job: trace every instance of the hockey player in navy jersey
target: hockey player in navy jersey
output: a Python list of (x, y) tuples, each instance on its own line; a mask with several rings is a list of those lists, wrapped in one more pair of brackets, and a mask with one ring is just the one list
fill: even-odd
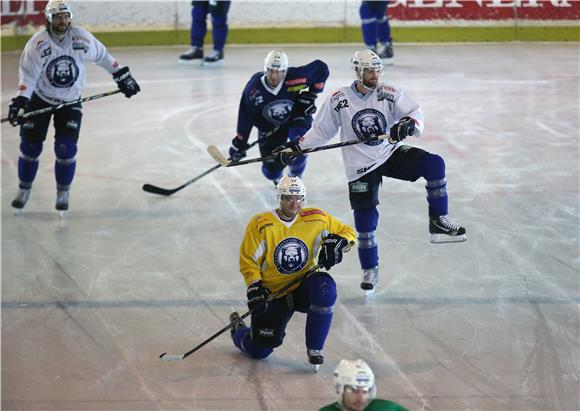
[[(383, 176), (406, 181), (415, 181), (421, 177), (425, 179), (429, 218), (428, 225), (432, 243), (466, 241), (466, 229), (448, 218), (448, 200), (446, 187), (445, 164), (443, 157), (403, 143), (408, 136), (420, 137), (424, 127), (423, 112), (419, 105), (401, 89), (393, 85), (379, 82), (384, 67), (380, 57), (369, 49), (356, 52), (350, 61), (356, 75), (356, 80), (349, 86), (339, 88), (323, 104), (311, 128), (298, 143), (289, 142), (274, 151), (290, 148), (297, 153), (304, 149), (323, 145), (340, 131), (340, 141), (365, 140), (364, 143), (342, 147), (343, 161), (348, 184), (350, 204), (354, 214), (355, 227), (358, 233), (358, 248), (363, 277), (361, 288), (368, 294), (374, 292), (379, 270), (378, 243), (376, 237), (378, 218), (379, 191)], [(292, 157), (282, 152), (278, 158), (283, 163)], [(386, 133), (390, 136), (389, 140), (380, 140), (375, 138)]]
[[(264, 70), (253, 75), (244, 88), (239, 106), (237, 134), (232, 143), (229, 153), (232, 160), (238, 161), (245, 157), (249, 146), (248, 140), (252, 127), (258, 128), (259, 148), (262, 156), (269, 156), (275, 148), (288, 141), (297, 141), (312, 125), (312, 114), (316, 111), (315, 100), (318, 94), (322, 92), (329, 74), (328, 66), (318, 59), (306, 65), (297, 67), (289, 67), (286, 53), (278, 51), (270, 51), (265, 58)], [(262, 171), (265, 177), (276, 184), (282, 176), (285, 165), (277, 160), (263, 162)], [(288, 175), (301, 177), (305, 169), (307, 161), (307, 155), (299, 155), (288, 164), (289, 170)], [(263, 136), (280, 126), (278, 131), (267, 138)]]
[(234, 344), (243, 352), (255, 359), (263, 359), (270, 355), (283, 341), (287, 324), (295, 311), (306, 313), (305, 343), (309, 362), (317, 369), (324, 361), (322, 350), (331, 325), (334, 305), (337, 297), (336, 285), (330, 274), (319, 272), (290, 287), (288, 291), (269, 302), (265, 301), (269, 294), (277, 292), (296, 277), (310, 270), (317, 264), (327, 270), (341, 262), (343, 250), (354, 242), (355, 230), (318, 208), (303, 208), (306, 201), (306, 189), (300, 178), (283, 176), (277, 188), (279, 204), (277, 209), (255, 215), (248, 223), (240, 249), (240, 271), (247, 286), (248, 307), (252, 311), (251, 328), (240, 322), (238, 312), (231, 313), (230, 320), (233, 324), (232, 337)]
[(25, 113), (38, 110), (79, 99), (85, 84), (87, 62), (94, 62), (110, 73), (121, 91), (128, 98), (138, 93), (140, 88), (127, 67), (120, 67), (116, 60), (110, 55), (104, 45), (89, 32), (79, 27), (71, 26), (72, 10), (64, 0), (51, 0), (46, 4), (45, 13), (47, 20), (47, 29), (33, 35), (27, 43), (20, 59), (18, 93), (9, 106), (8, 118), (13, 126), (21, 124), (20, 133), (20, 155), (18, 160), (19, 192), (11, 204), (15, 209), (22, 209), (27, 203), (39, 164), (39, 160), (52, 116), (54, 120), (55, 136), (54, 149), (56, 157), (55, 166), (55, 176), (57, 188), (57, 196), (55, 208), (60, 211), (68, 210), (70, 188), (75, 174), (77, 146), (82, 118), (81, 103), (60, 109), (53, 113), (47, 113), (27, 118), (23, 123), (18, 119), (21, 111)]

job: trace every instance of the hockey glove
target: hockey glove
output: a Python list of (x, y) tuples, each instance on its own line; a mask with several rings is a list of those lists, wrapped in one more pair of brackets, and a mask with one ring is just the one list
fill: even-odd
[(270, 291), (266, 288), (262, 286), (262, 281), (260, 280), (249, 285), (247, 289), (247, 297), (248, 301), (247, 304), (250, 311), (254, 314), (262, 314), (266, 311), (268, 304), (266, 300), (270, 294)]
[(343, 253), (342, 251), (344, 247), (348, 245), (347, 239), (335, 234), (330, 234), (323, 240), (319, 254), (318, 259), (318, 265), (323, 267), (327, 270), (333, 266), (341, 262)]
[[(292, 160), (302, 153), (302, 151), (297, 142), (293, 141), (290, 141), (286, 143), (277, 147), (272, 151), (272, 155), (277, 155), (276, 161), (277, 159), (281, 164), (285, 166), (289, 164)], [(292, 150), (292, 152), (283, 151), (288, 149)]]
[(315, 113), (316, 111), (315, 101), (318, 96), (314, 93), (304, 88), (298, 95), (295, 102), (290, 115), (290, 120), (302, 119)]
[(133, 96), (140, 92), (140, 87), (130, 73), (129, 68), (126, 66), (113, 73), (113, 78), (121, 92), (128, 98)]
[(232, 161), (237, 162), (246, 157), (246, 152), (249, 148), (247, 142), (241, 139), (236, 136), (232, 141), (232, 145), (229, 150), (229, 154)]
[(8, 118), (10, 123), (14, 126), (16, 126), (22, 123), (22, 119), (18, 118), (20, 110), (25, 108), (29, 101), (27, 97), (22, 96), (18, 96), (13, 99), (9, 106)]
[(406, 116), (406, 117), (401, 118), (401, 120), (392, 126), (390, 130), (390, 135), (389, 142), (394, 143), (399, 142), (403, 140), (408, 136), (413, 136), (415, 129), (415, 124), (414, 120), (410, 117)]

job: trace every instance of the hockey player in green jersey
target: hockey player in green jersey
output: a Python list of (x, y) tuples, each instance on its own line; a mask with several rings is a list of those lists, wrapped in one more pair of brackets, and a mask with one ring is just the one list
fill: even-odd
[(386, 400), (375, 399), (376, 393), (376, 386), (374, 373), (367, 363), (361, 359), (354, 361), (343, 359), (338, 365), (334, 373), (335, 384), (338, 401), (334, 403), (321, 408), (319, 411), (408, 411), (406, 408), (394, 402)]

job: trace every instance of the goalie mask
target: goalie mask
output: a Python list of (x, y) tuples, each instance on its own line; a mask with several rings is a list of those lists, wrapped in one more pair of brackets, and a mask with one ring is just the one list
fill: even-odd
[(371, 70), (379, 73), (379, 76), (382, 72), (384, 67), (382, 61), (378, 55), (371, 50), (367, 49), (365, 50), (360, 50), (355, 52), (351, 60), (351, 66), (356, 73), (357, 80), (363, 83), (363, 77), (365, 69)]
[(299, 177), (295, 177), (283, 176), (280, 180), (277, 186), (277, 199), (279, 202), (285, 196), (302, 196), (302, 204), (306, 204), (306, 189), (304, 184)]
[(64, 13), (68, 13), (71, 20), (73, 18), (73, 14), (71, 8), (69, 4), (63, 0), (50, 0), (47, 4), (44, 11), (47, 21), (52, 24), (54, 14)]
[(368, 402), (369, 402), (376, 397), (376, 391), (375, 376), (372, 370), (364, 360), (360, 359), (354, 361), (342, 359), (334, 371), (335, 386), (339, 404), (342, 406), (343, 396), (345, 390), (358, 389), (362, 389), (369, 394)]

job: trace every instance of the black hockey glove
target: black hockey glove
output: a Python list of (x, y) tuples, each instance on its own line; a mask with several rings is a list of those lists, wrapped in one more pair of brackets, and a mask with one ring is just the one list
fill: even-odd
[[(302, 151), (298, 144), (294, 141), (290, 141), (286, 143), (277, 147), (272, 151), (272, 155), (277, 155), (277, 159), (281, 164), (285, 166), (289, 164), (294, 158), (302, 153)], [(283, 151), (288, 149), (292, 150), (292, 153)]]
[(334, 266), (342, 261), (343, 249), (345, 247), (348, 245), (347, 239), (335, 234), (330, 234), (322, 241), (321, 247), (318, 258), (318, 265), (322, 266), (327, 270)]
[(270, 291), (266, 288), (262, 286), (262, 281), (260, 280), (249, 285), (247, 289), (247, 298), (248, 300), (247, 304), (250, 311), (254, 314), (263, 314), (266, 310), (268, 304), (266, 300), (270, 294)]
[(18, 117), (20, 110), (25, 108), (29, 101), (27, 97), (22, 96), (18, 96), (13, 99), (9, 106), (8, 118), (11, 125), (16, 126), (22, 123), (22, 119)]
[(113, 74), (113, 78), (121, 92), (128, 98), (133, 96), (140, 92), (140, 87), (132, 76), (127, 65), (114, 73)]
[(415, 130), (415, 121), (410, 117), (407, 116), (402, 118), (395, 124), (391, 127), (390, 132), (390, 136), (389, 141), (392, 143), (399, 142), (403, 140), (408, 136), (413, 135)]
[(304, 88), (298, 95), (295, 102), (291, 112), (290, 117), (291, 121), (294, 120), (302, 119), (315, 113), (316, 111), (315, 101), (318, 95)]
[(249, 148), (247, 142), (241, 139), (236, 136), (232, 141), (232, 145), (229, 150), (229, 153), (231, 160), (237, 162), (246, 157), (246, 152)]

